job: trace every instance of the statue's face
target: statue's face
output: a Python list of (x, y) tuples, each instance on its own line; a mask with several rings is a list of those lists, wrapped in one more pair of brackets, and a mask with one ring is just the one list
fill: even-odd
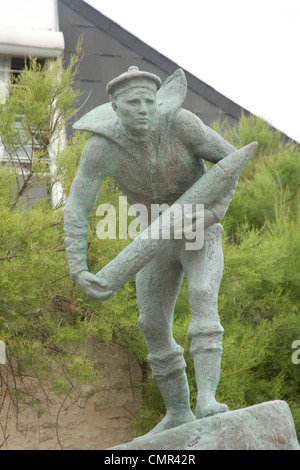
[(156, 113), (156, 94), (154, 91), (144, 88), (133, 88), (125, 91), (118, 96), (117, 97), (113, 104), (115, 111), (120, 118), (125, 129), (129, 133), (133, 135), (147, 135), (152, 126), (155, 121)]

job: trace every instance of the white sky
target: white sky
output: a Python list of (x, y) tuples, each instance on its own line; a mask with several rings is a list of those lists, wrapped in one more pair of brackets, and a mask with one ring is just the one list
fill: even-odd
[(300, 0), (153, 0), (149, 1), (135, 0), (84, 0), (89, 4), (168, 58), (255, 115), (262, 117), (294, 140), (300, 141)]

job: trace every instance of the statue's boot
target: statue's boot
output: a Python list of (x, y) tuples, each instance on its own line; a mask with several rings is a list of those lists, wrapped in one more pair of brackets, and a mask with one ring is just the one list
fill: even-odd
[(197, 394), (196, 413), (197, 419), (223, 412), (230, 410), (227, 405), (216, 401), (215, 395), (219, 380), (222, 350), (220, 349), (216, 349), (206, 350), (204, 349), (194, 353), (194, 363), (196, 380), (198, 392)]
[(153, 435), (195, 420), (196, 419), (190, 408), (190, 395), (188, 382), (185, 370), (181, 370), (174, 374), (163, 379), (156, 379), (160, 391), (166, 407), (166, 415), (151, 431), (142, 437)]

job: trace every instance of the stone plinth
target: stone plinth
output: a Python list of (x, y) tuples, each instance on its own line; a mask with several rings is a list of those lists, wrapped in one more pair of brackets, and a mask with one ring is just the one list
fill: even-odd
[(216, 415), (191, 422), (161, 433), (148, 437), (142, 437), (125, 444), (113, 447), (112, 450), (187, 450), (191, 451), (200, 450), (300, 450), (296, 435), (293, 419), (288, 404), (283, 401), (276, 400)]

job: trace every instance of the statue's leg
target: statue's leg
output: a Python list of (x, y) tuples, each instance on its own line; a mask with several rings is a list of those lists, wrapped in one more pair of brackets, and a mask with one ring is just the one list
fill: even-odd
[(226, 404), (219, 403), (214, 399), (219, 380), (221, 363), (223, 327), (220, 323), (218, 312), (218, 294), (223, 272), (223, 255), (221, 242), (223, 227), (219, 224), (215, 224), (205, 230), (204, 245), (202, 249), (197, 251), (181, 251), (182, 264), (188, 283), (188, 293), (192, 316), (191, 322), (188, 328), (188, 336), (191, 342), (191, 353), (194, 359), (194, 364), (197, 387), (198, 391), (197, 395), (196, 414), (197, 418), (200, 418), (229, 410)]
[(149, 434), (158, 433), (196, 419), (190, 409), (190, 399), (189, 388), (185, 370), (186, 365), (183, 355), (183, 348), (176, 343), (172, 334), (172, 327), (174, 307), (182, 279), (182, 266), (175, 258), (175, 254), (171, 254), (172, 248), (171, 244), (161, 252), (138, 273), (136, 281), (137, 291), (137, 299), (139, 311), (139, 326), (145, 338), (149, 354), (148, 359), (152, 370), (152, 374), (158, 385), (166, 406), (166, 416)]

